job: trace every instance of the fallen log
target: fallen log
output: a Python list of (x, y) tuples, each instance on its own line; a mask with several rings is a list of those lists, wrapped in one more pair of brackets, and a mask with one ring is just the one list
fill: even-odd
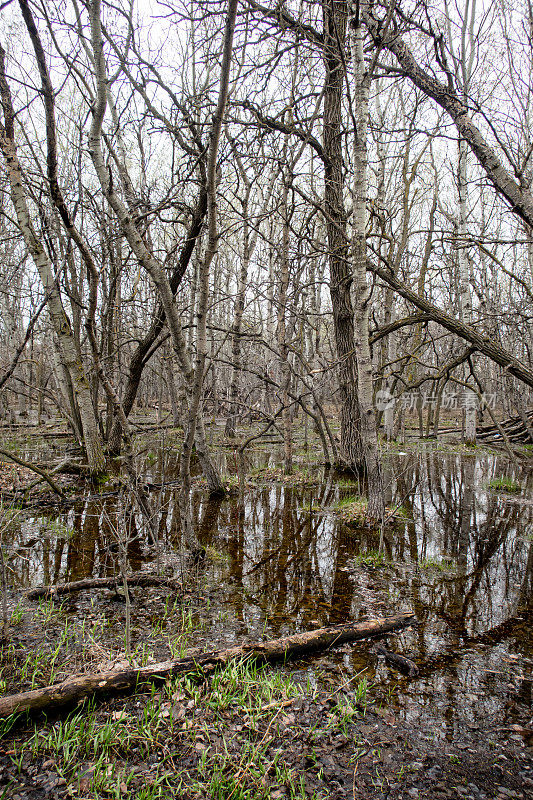
[[(96, 588), (113, 588), (124, 583), (121, 575), (109, 577), (99, 578), (88, 578), (66, 583), (37, 587), (26, 592), (26, 597), (31, 600), (44, 599), (65, 595)], [(134, 573), (126, 577), (128, 587), (159, 587), (183, 590), (182, 584), (177, 580), (144, 573)]]
[(322, 650), (347, 642), (383, 635), (417, 622), (413, 613), (404, 613), (399, 615), (360, 623), (350, 623), (322, 628), (264, 642), (247, 643), (221, 650), (189, 655), (183, 658), (137, 668), (131, 668), (77, 676), (49, 686), (0, 698), (0, 718), (23, 712), (39, 712), (77, 703), (88, 697), (99, 696), (113, 692), (132, 691), (147, 682), (163, 681), (173, 676), (189, 672), (207, 673), (236, 659), (249, 659), (261, 662), (273, 662), (301, 656), (317, 650)]
[(477, 439), (487, 442), (496, 442), (502, 440), (502, 429), (513, 444), (533, 444), (533, 409), (518, 415), (501, 421), (497, 426), (495, 424), (482, 426), (477, 428)]

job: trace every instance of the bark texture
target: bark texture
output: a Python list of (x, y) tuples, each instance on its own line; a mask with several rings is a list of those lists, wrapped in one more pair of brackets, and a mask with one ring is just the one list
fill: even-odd
[(354, 327), (354, 314), (351, 293), (353, 280), (347, 234), (347, 218), (344, 201), (345, 184), (342, 151), (342, 107), (344, 90), (347, 7), (345, 0), (325, 0), (323, 5), (324, 25), (324, 40), (323, 55), (326, 72), (324, 90), (323, 143), (325, 178), (324, 194), (330, 275), (330, 291), (333, 315), (341, 411), (341, 457), (343, 464), (357, 470), (364, 468), (364, 456), (360, 436), (360, 411), (357, 393), (357, 370)]

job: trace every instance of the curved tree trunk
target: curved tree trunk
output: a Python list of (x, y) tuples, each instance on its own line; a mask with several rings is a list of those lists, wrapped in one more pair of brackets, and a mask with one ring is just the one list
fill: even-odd
[[(198, 316), (198, 338), (196, 366), (191, 363), (172, 287), (163, 266), (146, 242), (122, 198), (118, 194), (104, 159), (102, 149), (102, 127), (108, 101), (107, 76), (103, 47), (100, 15), (101, 9), (101, 0), (94, 0), (90, 8), (91, 36), (94, 59), (96, 86), (96, 98), (93, 110), (93, 120), (89, 137), (89, 152), (104, 195), (119, 220), (123, 232), (135, 256), (151, 278), (157, 290), (166, 319), (174, 349), (190, 395), (185, 438), (181, 454), (182, 464), (180, 471), (183, 484), (182, 491), (186, 492), (190, 477), (190, 457), (196, 433), (198, 418), (201, 413), (201, 394), (205, 369), (204, 310), (200, 309)], [(216, 485), (210, 488), (219, 492), (224, 492), (222, 483), (213, 464), (207, 477), (211, 479), (216, 476)], [(207, 271), (214, 251), (209, 246), (204, 261)], [(191, 527), (188, 521), (181, 520), (187, 529)], [(209, 179), (209, 164), (207, 196), (210, 196)], [(122, 171), (126, 169), (122, 163)]]
[[(136, 398), (143, 371), (149, 359), (157, 346), (157, 341), (165, 326), (165, 310), (160, 302), (153, 316), (151, 325), (143, 339), (139, 342), (130, 360), (122, 404), (127, 417), (130, 413)], [(185, 241), (181, 250), (177, 265), (170, 279), (171, 289), (174, 295), (180, 286), (201, 233), (207, 211), (207, 194), (205, 186), (201, 186), (197, 203), (194, 209)], [(121, 446), (121, 424), (118, 415), (114, 420), (109, 439), (108, 448), (111, 453), (119, 454)]]
[(59, 359), (71, 383), (73, 400), (72, 417), (79, 417), (83, 439), (81, 443), (84, 447), (91, 472), (96, 475), (103, 472), (105, 468), (105, 459), (103, 446), (92, 401), (90, 386), (85, 367), (77, 350), (71, 323), (65, 311), (50, 259), (35, 230), (30, 215), (23, 182), (22, 171), (16, 150), (14, 127), (14, 111), (10, 92), (5, 73), (5, 52), (0, 46), (0, 90), (4, 119), (4, 125), (0, 137), (0, 146), (6, 165), (12, 200), (20, 229), (26, 245), (38, 271), (47, 299), (47, 305), (54, 332), (57, 338)]

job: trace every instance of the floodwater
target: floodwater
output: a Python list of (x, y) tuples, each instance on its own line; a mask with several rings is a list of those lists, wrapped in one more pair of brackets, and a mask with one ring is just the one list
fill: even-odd
[[(208, 611), (200, 605), (194, 611), (209, 647), (250, 639), (285, 635), (312, 627), (413, 610), (420, 624), (389, 638), (389, 647), (415, 660), (422, 670), (419, 679), (406, 680), (371, 653), (368, 643), (347, 646), (293, 665), (299, 675), (339, 683), (364, 670), (376, 693), (404, 719), (434, 732), (435, 737), (451, 739), (459, 726), (475, 729), (483, 715), (501, 721), (502, 727), (531, 718), (533, 693), (533, 477), (499, 456), (446, 454), (430, 449), (426, 452), (396, 452), (386, 458), (387, 505), (404, 509), (401, 520), (382, 535), (345, 526), (333, 511), (338, 502), (357, 490), (317, 466), (309, 466), (317, 481), (312, 488), (295, 488), (272, 482), (222, 500), (209, 500), (203, 490), (195, 490), (193, 501), (198, 536), (208, 555), (195, 576), (205, 595), (213, 598)], [(126, 513), (117, 498), (91, 499), (55, 517), (22, 514), (11, 523), (13, 555), (10, 564), (15, 588), (116, 573), (116, 539), (126, 528), (130, 537), (128, 556), (132, 571), (160, 562), (164, 569), (178, 571), (183, 561), (174, 486), (151, 495), (159, 510), (158, 542), (149, 542), (139, 517)], [(148, 480), (159, 481), (175, 477), (175, 460), (154, 455), (147, 467)], [(486, 487), (490, 480), (504, 475), (521, 485), (520, 493), (495, 492)], [(250, 454), (248, 467), (276, 464), (276, 455), (259, 450)], [(219, 465), (227, 473), (236, 473), (236, 460), (230, 451)]]

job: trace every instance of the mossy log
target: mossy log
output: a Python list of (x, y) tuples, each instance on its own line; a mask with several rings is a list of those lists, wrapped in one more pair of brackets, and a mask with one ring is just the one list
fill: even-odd
[(133, 690), (148, 682), (164, 681), (176, 675), (191, 672), (207, 673), (236, 659), (249, 659), (261, 662), (272, 662), (281, 661), (339, 645), (346, 642), (380, 636), (417, 622), (413, 613), (404, 613), (396, 616), (355, 623), (336, 625), (264, 642), (246, 643), (221, 650), (188, 655), (183, 658), (142, 667), (116, 670), (71, 677), (60, 683), (0, 698), (0, 717), (6, 717), (16, 713), (29, 712), (54, 711), (62, 706), (78, 703), (86, 698)]

